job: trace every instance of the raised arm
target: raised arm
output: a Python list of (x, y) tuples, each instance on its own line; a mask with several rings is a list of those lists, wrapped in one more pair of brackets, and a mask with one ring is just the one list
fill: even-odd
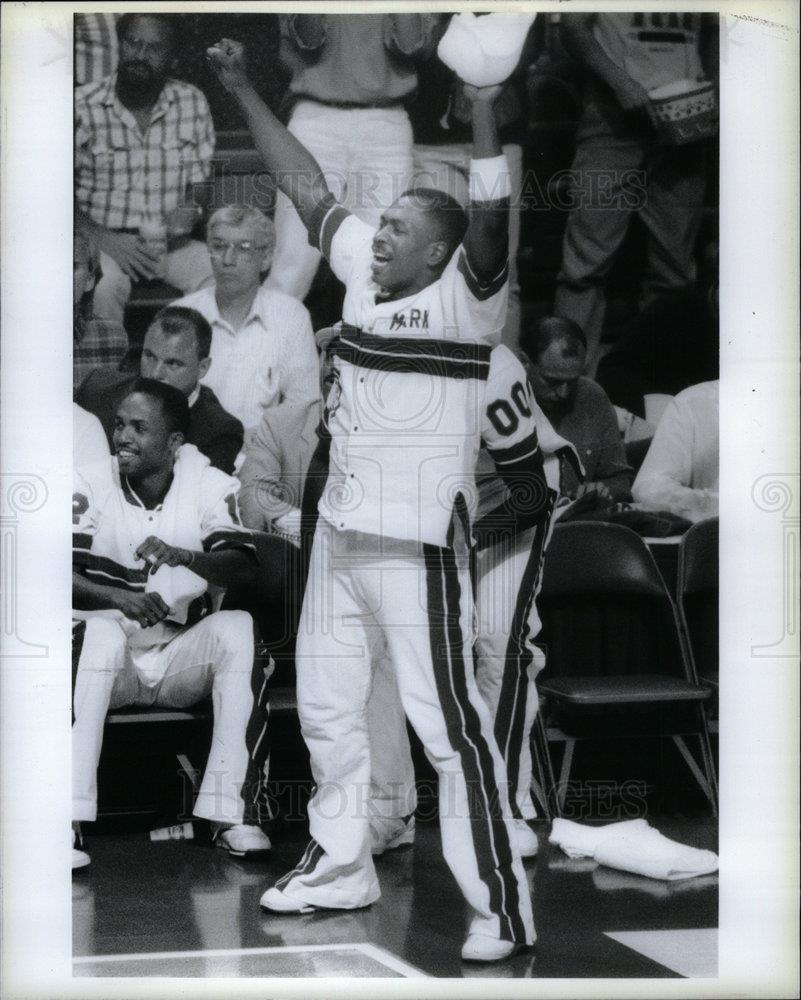
[(644, 88), (631, 77), (607, 55), (592, 33), (592, 20), (595, 15), (583, 13), (567, 13), (562, 15), (560, 37), (567, 52), (588, 71), (611, 88), (622, 108), (628, 110), (647, 107), (648, 95)]
[(288, 130), (269, 109), (254, 89), (245, 71), (244, 48), (241, 43), (223, 38), (218, 44), (208, 49), (208, 55), (222, 83), (231, 93), (240, 105), (257, 148), (267, 167), (275, 176), (277, 186), (290, 198), (307, 229), (315, 210), (329, 194), (320, 166), (310, 153)]
[(501, 85), (481, 88), (465, 85), (464, 92), (471, 104), (473, 140), (473, 161), (496, 161), (485, 164), (474, 164), (471, 170), (471, 184), (468, 231), (464, 243), (470, 265), (477, 278), (488, 282), (494, 279), (504, 267), (508, 256), (510, 191), (508, 168), (504, 161), (499, 167), (498, 159), (502, 155), (493, 106), (502, 90)]

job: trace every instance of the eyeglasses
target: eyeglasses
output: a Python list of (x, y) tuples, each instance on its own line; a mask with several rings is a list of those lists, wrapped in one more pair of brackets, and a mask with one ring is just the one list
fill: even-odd
[(259, 252), (267, 249), (267, 245), (257, 245), (250, 241), (232, 242), (224, 241), (216, 238), (208, 241), (208, 247), (210, 255), (216, 257), (223, 257), (228, 249), (232, 250), (236, 256), (241, 255), (248, 257), (253, 256)]

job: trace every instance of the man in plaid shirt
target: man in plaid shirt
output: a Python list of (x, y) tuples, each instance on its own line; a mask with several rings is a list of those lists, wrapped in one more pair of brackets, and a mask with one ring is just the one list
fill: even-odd
[(188, 237), (196, 225), (207, 187), (215, 141), (214, 130), (206, 99), (195, 86), (169, 78), (175, 63), (176, 27), (173, 15), (149, 14), (125, 14), (116, 22), (121, 54), (118, 70), (105, 79), (77, 88), (75, 96), (75, 195), (78, 226), (90, 236), (100, 251), (103, 276), (95, 292), (95, 309), (98, 316), (121, 322), (133, 281), (153, 279), (158, 264), (139, 242), (139, 228), (146, 219), (166, 223), (169, 239), (165, 279), (183, 292), (195, 291), (212, 279), (206, 246)]
[(124, 329), (120, 323), (99, 318), (94, 315), (94, 289), (101, 277), (98, 253), (83, 232), (75, 232), (73, 255), (73, 389), (74, 393), (94, 368), (102, 366), (120, 367), (128, 351), (128, 339)]

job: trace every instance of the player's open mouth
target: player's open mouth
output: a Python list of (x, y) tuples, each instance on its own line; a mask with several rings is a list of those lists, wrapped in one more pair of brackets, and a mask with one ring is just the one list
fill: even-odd
[(378, 251), (374, 249), (373, 252), (373, 256), (372, 269), (374, 273), (382, 269), (391, 260), (391, 256), (382, 251)]
[(127, 460), (137, 456), (138, 452), (132, 450), (127, 448), (118, 448), (116, 454), (119, 460)]

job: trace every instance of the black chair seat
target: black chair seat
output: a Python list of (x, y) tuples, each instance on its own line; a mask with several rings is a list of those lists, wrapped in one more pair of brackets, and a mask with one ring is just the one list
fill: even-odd
[(539, 681), (538, 686), (540, 693), (574, 705), (589, 705), (626, 704), (681, 701), (686, 702), (703, 701), (711, 695), (710, 689), (694, 685), (678, 677), (642, 674), (637, 676), (609, 675), (596, 677), (566, 676)]

